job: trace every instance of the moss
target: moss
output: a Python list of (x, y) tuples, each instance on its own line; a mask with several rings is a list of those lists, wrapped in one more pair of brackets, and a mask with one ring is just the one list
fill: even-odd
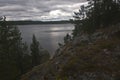
[(66, 76), (62, 77), (64, 76), (60, 77), (62, 76), (58, 76), (57, 75), (56, 80), (68, 80), (68, 79)]
[[(89, 72), (98, 71), (108, 73), (110, 73), (116, 70), (117, 67), (118, 70), (117, 65), (117, 64), (113, 62), (115, 61), (113, 56), (109, 54), (109, 55), (104, 54), (103, 49), (113, 50), (115, 47), (120, 41), (116, 40), (112, 41), (114, 40), (99, 40), (101, 41), (97, 41), (95, 44), (83, 46), (79, 46), (79, 48), (77, 45), (76, 51), (77, 55), (71, 56), (72, 58), (67, 62), (68, 63), (62, 66), (62, 70), (61, 74), (66, 76), (73, 75), (79, 72), (79, 71), (82, 72), (89, 71), (87, 72), (91, 71)], [(115, 66), (115, 67), (111, 67), (111, 66)]]
[(97, 47), (101, 48), (102, 49), (107, 49), (111, 50), (117, 46), (118, 45), (120, 45), (120, 40), (118, 39), (110, 39), (108, 40), (99, 40), (95, 43)]

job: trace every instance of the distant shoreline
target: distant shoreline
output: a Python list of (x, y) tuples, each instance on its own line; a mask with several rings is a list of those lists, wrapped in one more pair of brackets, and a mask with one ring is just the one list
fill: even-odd
[[(32, 25), (37, 24), (35, 25), (40, 24), (67, 24), (72, 22), (68, 20), (63, 20), (65, 21), (7, 21), (5, 22), (9, 25)], [(2, 22), (4, 21), (0, 21), (0, 25)]]

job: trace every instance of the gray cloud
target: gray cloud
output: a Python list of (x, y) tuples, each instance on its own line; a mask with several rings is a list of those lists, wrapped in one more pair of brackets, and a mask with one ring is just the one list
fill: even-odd
[(55, 0), (0, 0), (0, 16), (1, 16), (5, 15), (7, 18), (7, 20), (32, 20), (30, 19), (35, 20), (54, 20), (69, 19), (72, 17), (73, 12), (79, 9), (79, 6), (86, 3), (86, 0), (59, 0), (61, 1)]

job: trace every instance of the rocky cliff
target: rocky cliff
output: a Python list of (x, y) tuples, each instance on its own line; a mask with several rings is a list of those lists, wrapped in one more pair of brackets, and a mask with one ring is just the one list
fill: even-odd
[(92, 34), (91, 35), (87, 34), (81, 34), (77, 36), (71, 41), (67, 43), (58, 50), (53, 58), (47, 62), (41, 65), (35, 67), (29, 72), (22, 76), (21, 80), (120, 80), (120, 25), (115, 25), (117, 26), (112, 26), (108, 28), (102, 28), (98, 30)]

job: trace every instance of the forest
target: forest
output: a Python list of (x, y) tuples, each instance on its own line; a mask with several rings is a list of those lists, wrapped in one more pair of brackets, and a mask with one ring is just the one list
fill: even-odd
[[(77, 48), (72, 52), (76, 51), (82, 52), (87, 54), (80, 54), (72, 55), (72, 57), (66, 64), (60, 65), (61, 71), (62, 72), (57, 73), (57, 74), (53, 72), (54, 75), (58, 75), (56, 76), (58, 77), (52, 80), (82, 80), (84, 79), (77, 78), (80, 76), (76, 75), (79, 70), (82, 72), (88, 71), (88, 74), (89, 74), (89, 71), (94, 72), (95, 69), (97, 72), (96, 64), (98, 68), (98, 69), (104, 72), (105, 70), (105, 74), (107, 74), (113, 77), (111, 80), (120, 80), (119, 76), (120, 74), (114, 71), (119, 71), (119, 58), (112, 54), (108, 57), (104, 57), (109, 60), (103, 61), (97, 59), (102, 59), (104, 54), (102, 56), (99, 52), (98, 54), (99, 56), (96, 55), (91, 57), (92, 51), (93, 49), (95, 52), (99, 51), (104, 48), (109, 48), (110, 49), (107, 49), (112, 51), (113, 47), (108, 44), (106, 40), (105, 44), (101, 39), (101, 45), (99, 41), (98, 40), (99, 45), (97, 45), (97, 40), (93, 38), (91, 35), (101, 29), (106, 29), (105, 34), (111, 26), (117, 26), (115, 27), (111, 28), (113, 29), (107, 34), (111, 34), (109, 35), (104, 40), (110, 39), (112, 40), (113, 39), (112, 32), (115, 33), (116, 31), (115, 38), (117, 35), (117, 40), (119, 43), (119, 26), (115, 25), (120, 24), (120, 0), (88, 0), (88, 5), (82, 5), (79, 10), (78, 12), (74, 12), (73, 20), (70, 21), (75, 25), (75, 29), (73, 30), (72, 37), (70, 35), (66, 35), (64, 39), (64, 44), (60, 44), (60, 48), (63, 47), (65, 47), (66, 50), (67, 48), (65, 46), (67, 46), (78, 37), (84, 34), (87, 34), (89, 39), (88, 42), (84, 42), (80, 44), (76, 44)], [(48, 60), (50, 56), (48, 52), (44, 52), (36, 38), (34, 34), (33, 35), (32, 44), (31, 42), (30, 48), (30, 52), (29, 52), (27, 44), (24, 42), (22, 40), (21, 34), (17, 26), (12, 25), (8, 25), (5, 20), (0, 23), (0, 73), (0, 80), (19, 80), (22, 75), (29, 71), (35, 66), (39, 65)], [(107, 64), (114, 66), (111, 70), (111, 68), (106, 68), (107, 65), (103, 65), (105, 64), (103, 63), (108, 61), (112, 64), (106, 63)], [(89, 61), (89, 58), (91, 58), (95, 61), (101, 62), (102, 63), (98, 64), (95, 62), (92, 64), (90, 63), (91, 59)], [(52, 79), (49, 79), (49, 74), (44, 80), (50, 80)], [(65, 59), (69, 56), (69, 54), (65, 54), (61, 56), (66, 56)], [(84, 64), (81, 69), (81, 65), (77, 64), (77, 62)], [(89, 75), (88, 75), (86, 79), (87, 80), (91, 80)], [(100, 78), (98, 78), (96, 79), (91, 79), (94, 80), (104, 80)], [(114, 63), (110, 60), (114, 60), (114, 57), (116, 62)], [(114, 73), (116, 75), (111, 75), (110, 71)], [(70, 47), (69, 51), (70, 50), (75, 49)], [(74, 75), (74, 76), (70, 77), (73, 73)], [(93, 43), (96, 40), (96, 44)], [(57, 56), (54, 56), (55, 60), (57, 60), (55, 57)], [(105, 49), (104, 52), (108, 51)], [(116, 42), (110, 42), (112, 43), (110, 44), (114, 43)], [(91, 52), (89, 52), (85, 51), (87, 50)], [(83, 50), (84, 47), (86, 50)], [(50, 68), (51, 70), (51, 67), (47, 68), (49, 69)], [(28, 79), (24, 79), (22, 80), (26, 80)], [(60, 49), (57, 51), (59, 52)], [(60, 53), (64, 53), (64, 51), (63, 52)], [(107, 80), (111, 78), (106, 79)], [(79, 58), (77, 57), (80, 56)], [(90, 68), (93, 67), (92, 69)], [(75, 68), (75, 73), (74, 71)]]
[(8, 25), (6, 21), (7, 20), (5, 20), (0, 23), (0, 73), (1, 71), (0, 76), (0, 80), (19, 80), (21, 75), (25, 73), (31, 69), (35, 66), (36, 66), (43, 63), (44, 62), (48, 60), (49, 60), (50, 56), (49, 52), (41, 47), (40, 43), (39, 42), (36, 38), (34, 34), (33, 35), (32, 42), (29, 47), (28, 44), (22, 40), (21, 33), (18, 28), (17, 26), (13, 25)]
[(73, 18), (74, 16), (74, 20), (73, 21), (75, 25), (75, 30), (73, 31), (73, 35), (75, 36), (79, 34), (80, 31), (82, 33), (86, 32), (84, 33), (89, 33), (89, 34), (100, 28), (102, 28), (109, 27), (109, 26), (118, 24), (120, 21), (120, 1), (118, 0), (88, 0), (88, 5), (86, 6), (82, 5), (79, 10), (78, 12), (75, 12)]

